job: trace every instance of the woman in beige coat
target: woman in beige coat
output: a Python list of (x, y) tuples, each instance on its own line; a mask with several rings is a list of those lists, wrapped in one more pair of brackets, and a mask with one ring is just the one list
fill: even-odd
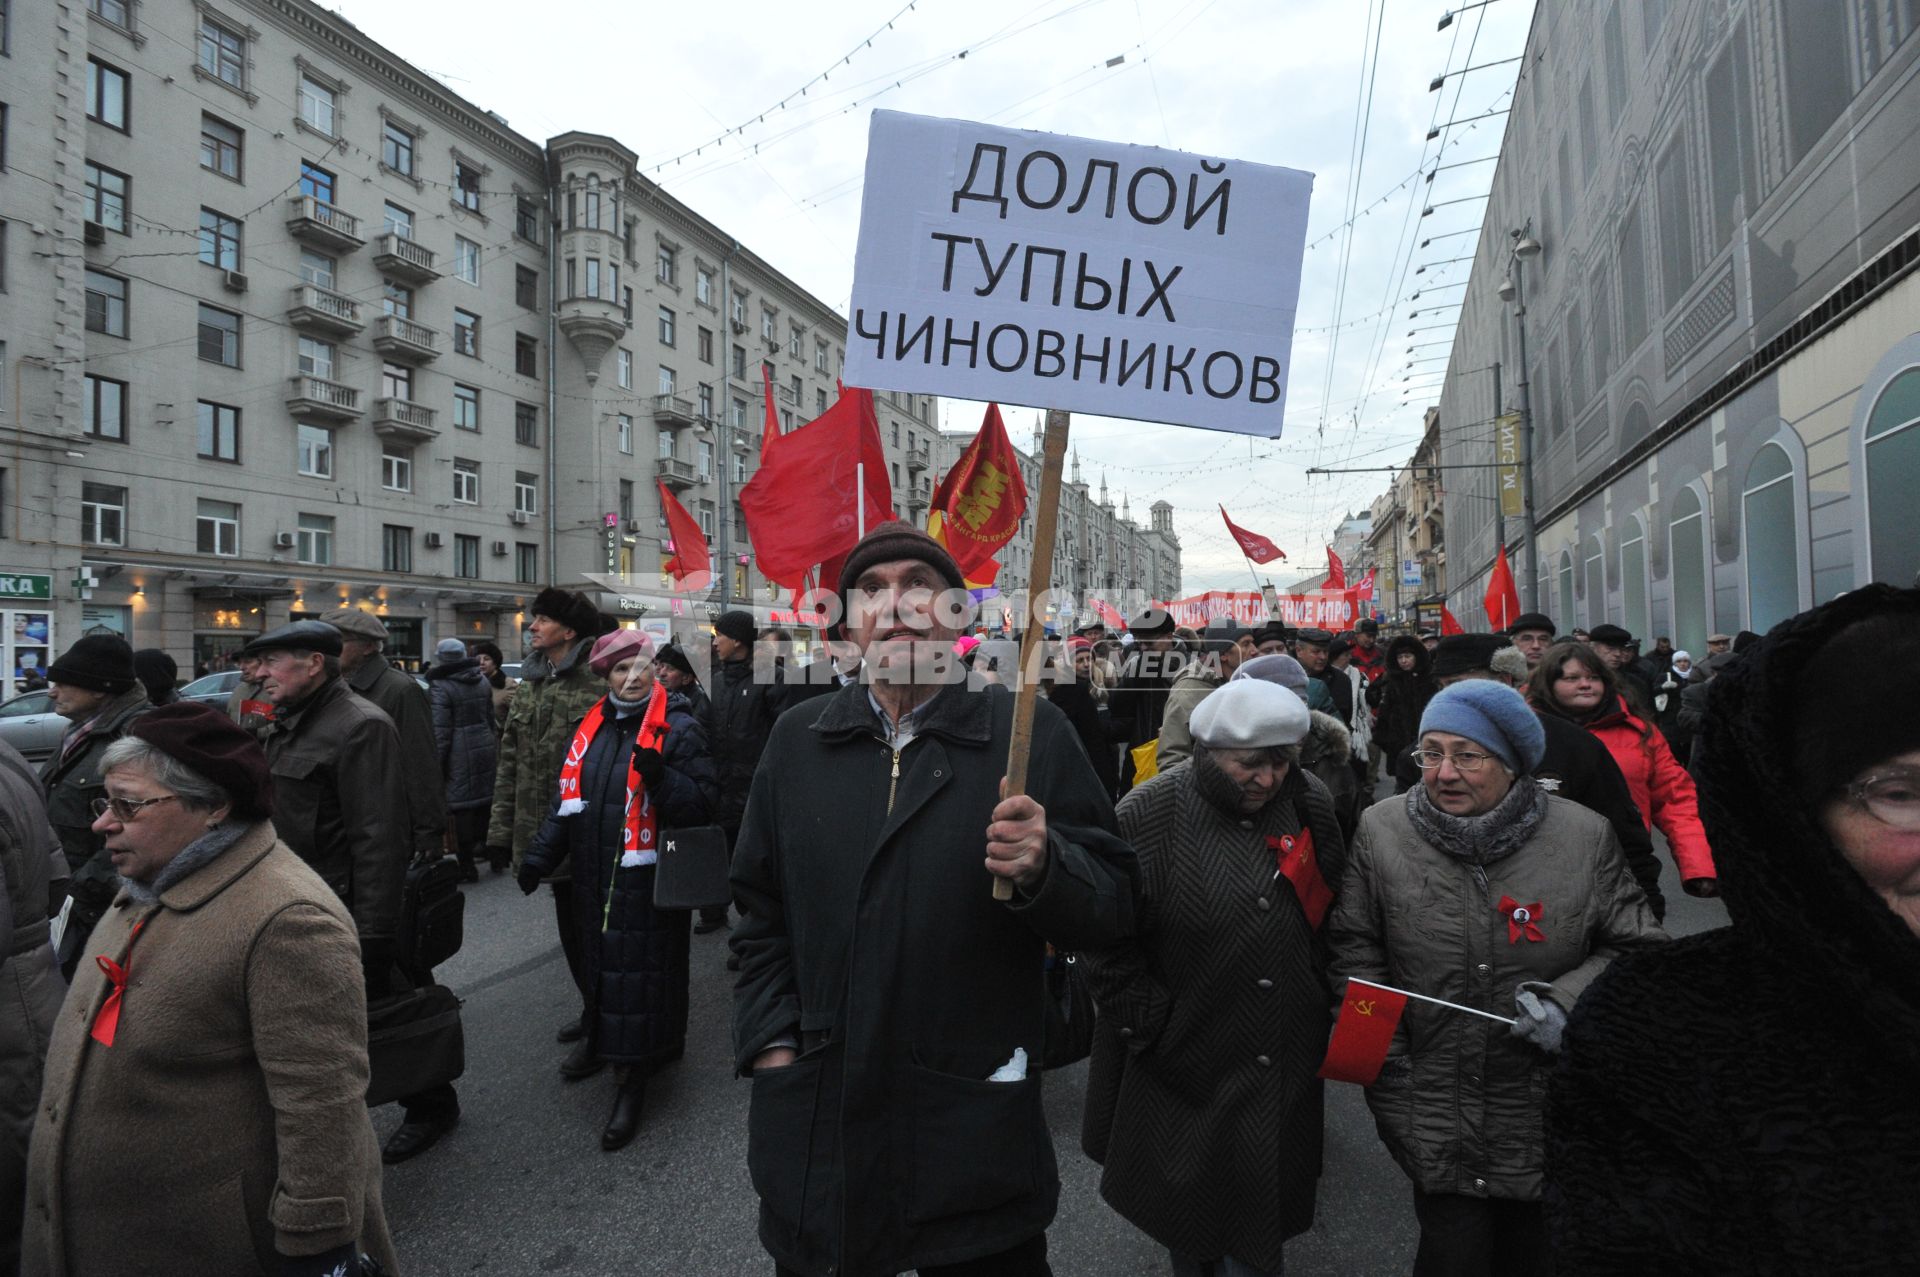
[(94, 934), (53, 1033), (30, 1154), (22, 1272), (27, 1277), (126, 1277), (165, 1272), (300, 1277), (359, 1273), (363, 1253), (395, 1271), (380, 1199), (380, 1160), (365, 1100), (368, 1081), (364, 984), (354, 926), (332, 891), (273, 834), (268, 766), (254, 738), (211, 707), (183, 701), (144, 715), (104, 756), (105, 792), (96, 824), (123, 885)]

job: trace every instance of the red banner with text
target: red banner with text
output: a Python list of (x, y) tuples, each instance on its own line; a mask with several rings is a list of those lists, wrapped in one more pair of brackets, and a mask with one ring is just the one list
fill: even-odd
[[(1336, 633), (1350, 629), (1364, 615), (1358, 590), (1275, 595), (1272, 603), (1281, 621), (1294, 628), (1320, 628)], [(1212, 619), (1229, 618), (1239, 625), (1250, 627), (1264, 624), (1274, 618), (1267, 599), (1257, 592), (1210, 591), (1204, 594), (1173, 601), (1166, 606), (1177, 624), (1202, 630)]]

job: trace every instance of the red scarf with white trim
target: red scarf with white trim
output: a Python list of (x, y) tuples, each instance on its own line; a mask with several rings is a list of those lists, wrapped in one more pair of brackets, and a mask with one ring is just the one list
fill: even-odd
[[(629, 754), (620, 866), (627, 869), (644, 864), (640, 853), (657, 853), (658, 819), (632, 754)], [(588, 748), (605, 720), (608, 698), (604, 697), (587, 712), (569, 747), (560, 774), (558, 815), (572, 816), (585, 811), (581, 788), (581, 771)], [(667, 734), (667, 692), (664, 684), (655, 680), (633, 750), (660, 748)]]

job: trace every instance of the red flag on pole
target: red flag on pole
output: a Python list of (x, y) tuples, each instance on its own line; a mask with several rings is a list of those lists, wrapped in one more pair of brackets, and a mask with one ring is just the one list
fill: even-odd
[(1441, 607), (1441, 627), (1440, 632), (1442, 636), (1464, 634), (1465, 630), (1444, 603)]
[(1331, 546), (1327, 547), (1328, 569), (1328, 576), (1323, 588), (1327, 590), (1343, 590), (1347, 588), (1346, 575), (1344, 565)]
[(1375, 597), (1376, 568), (1371, 566), (1353, 589), (1357, 596), (1363, 599), (1371, 599)]
[(1277, 559), (1284, 560), (1287, 556), (1276, 544), (1266, 537), (1243, 528), (1235, 524), (1221, 505), (1219, 509), (1226, 526), (1245, 557), (1255, 563), (1264, 564)]
[(1297, 834), (1267, 838), (1268, 845), (1275, 853), (1278, 872), (1290, 882), (1311, 929), (1318, 929), (1334, 897), (1320, 870), (1311, 829), (1303, 827)]
[(677, 500), (663, 482), (657, 479), (656, 484), (660, 499), (662, 513), (667, 521), (674, 553), (662, 569), (673, 578), (675, 590), (706, 590), (712, 583), (711, 558), (709, 548), (697, 521)]
[(1104, 625), (1111, 629), (1124, 632), (1127, 627), (1126, 620), (1109, 604), (1104, 599), (1094, 598), (1092, 602), (1092, 607)]
[(1497, 631), (1505, 631), (1519, 615), (1520, 605), (1514, 580), (1505, 547), (1501, 545), (1487, 587), (1484, 602), (1491, 628)]
[[(848, 552), (858, 540), (860, 519), (856, 512), (856, 488), (864, 488), (864, 523), (869, 530), (893, 519), (888, 471), (870, 391), (853, 387), (806, 429), (787, 435), (740, 492), (740, 500), (759, 567), (768, 579), (788, 588), (797, 588), (810, 570)], [(864, 463), (864, 485), (856, 477), (856, 466)]]
[(931, 495), (928, 532), (948, 549), (967, 580), (987, 584), (977, 571), (1017, 532), (1027, 507), (1027, 492), (1015, 452), (1006, 433), (997, 404), (988, 403), (979, 431)]
[(1364, 1086), (1373, 1085), (1387, 1056), (1390, 1044), (1407, 1001), (1405, 996), (1352, 977), (1348, 984), (1324, 1061), (1317, 1075), (1323, 1079), (1352, 1082)]

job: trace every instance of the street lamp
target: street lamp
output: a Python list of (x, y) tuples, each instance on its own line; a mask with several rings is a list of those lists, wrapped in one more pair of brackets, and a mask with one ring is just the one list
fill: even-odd
[(1460, 70), (1443, 73), (1432, 80), (1429, 87), (1429, 92), (1437, 92), (1449, 78), (1463, 75), (1475, 71), (1522, 61), (1521, 55), (1509, 58), (1462, 68)]
[(1532, 234), (1532, 224), (1530, 219), (1524, 226), (1510, 231), (1510, 268), (1496, 291), (1501, 301), (1512, 305), (1520, 373), (1518, 385), (1521, 423), (1522, 533), (1528, 548), (1527, 569), (1524, 579), (1527, 611), (1538, 611), (1539, 556), (1534, 523), (1533, 425), (1525, 324), (1524, 273), (1526, 264), (1541, 254), (1543, 246)]
[(1445, 31), (1459, 15), (1471, 10), (1484, 7), (1495, 0), (1477, 0), (1477, 2), (1463, 5), (1457, 10), (1444, 10), (1436, 28), (1437, 31)]

